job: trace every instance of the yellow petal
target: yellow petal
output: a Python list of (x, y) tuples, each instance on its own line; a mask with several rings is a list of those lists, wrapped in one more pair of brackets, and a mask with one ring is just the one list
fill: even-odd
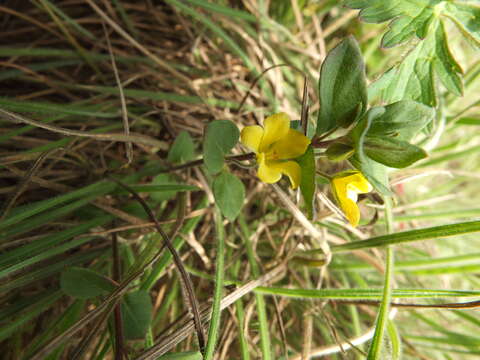
[(281, 173), (289, 177), (292, 189), (296, 189), (300, 185), (301, 177), (301, 169), (298, 163), (294, 161), (273, 161), (269, 163), (269, 167), (275, 169)]
[(344, 187), (346, 193), (349, 190), (354, 191), (357, 193), (367, 193), (372, 191), (372, 187), (368, 181), (363, 175), (362, 173), (356, 170), (351, 170), (347, 171), (343, 171), (335, 175), (333, 179), (335, 182), (337, 187)]
[(259, 165), (258, 172), (257, 170), (257, 175), (260, 179), (262, 181), (266, 183), (274, 183), (280, 180), (282, 175), (280, 170), (270, 166), (270, 164), (266, 162), (264, 153), (259, 153), (257, 156), (257, 161)]
[(360, 173), (357, 174), (353, 175), (352, 175), (349, 182), (348, 187), (349, 189), (353, 190), (358, 193), (367, 193), (371, 191), (373, 189), (371, 185), (364, 176)]
[(259, 152), (266, 152), (273, 143), (283, 138), (288, 134), (290, 127), (290, 120), (287, 114), (283, 113), (278, 113), (266, 118), (264, 122), (264, 132), (259, 148)]
[(260, 143), (262, 139), (264, 132), (264, 131), (262, 127), (257, 125), (252, 125), (254, 126), (247, 126), (242, 129), (241, 134), (241, 141), (244, 145), (250, 149), (255, 152), (258, 152)]
[(358, 192), (359, 193), (366, 193), (372, 190), (371, 186), (364, 176), (358, 171), (346, 171), (335, 175), (331, 181), (332, 191), (337, 202), (352, 226), (357, 226), (360, 218), (360, 212), (356, 202)]
[(269, 155), (274, 159), (293, 159), (298, 157), (304, 154), (307, 148), (310, 143), (310, 139), (308, 138), (300, 132), (292, 129), (290, 129), (286, 136), (273, 144), (269, 153)]
[(354, 227), (358, 225), (360, 218), (360, 211), (358, 206), (355, 202), (348, 198), (344, 198), (339, 204), (341, 208), (348, 220), (350, 224)]

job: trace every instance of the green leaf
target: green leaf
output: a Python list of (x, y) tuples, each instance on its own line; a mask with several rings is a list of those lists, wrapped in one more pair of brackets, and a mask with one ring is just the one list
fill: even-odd
[(393, 103), (383, 107), (384, 112), (379, 114), (380, 110), (371, 122), (370, 128), (368, 129), (367, 136), (390, 136), (394, 135), (396, 138), (407, 141), (412, 139), (416, 134), (432, 120), (435, 114), (434, 109), (417, 102), (408, 100)]
[(245, 187), (239, 178), (227, 171), (223, 171), (218, 177), (216, 177), (213, 183), (213, 191), (216, 203), (220, 209), (223, 216), (233, 222), (238, 215), (245, 199)]
[(373, 187), (378, 191), (384, 195), (391, 195), (391, 191), (389, 189), (389, 182), (387, 172), (387, 168), (383, 165), (369, 158), (364, 151), (364, 142), (366, 135), (370, 128), (373, 121), (385, 113), (385, 107), (373, 107), (363, 116), (349, 134), (350, 138), (353, 140), (355, 148), (355, 155), (349, 158), (349, 162), (364, 175)]
[(114, 284), (108, 279), (92, 270), (79, 267), (72, 267), (62, 272), (60, 279), (60, 287), (64, 293), (75, 298), (82, 299), (88, 299), (107, 294), (116, 288)]
[(384, 94), (383, 100), (388, 102), (406, 99), (418, 100), (427, 105), (436, 106), (434, 79), (434, 70), (442, 82), (449, 91), (458, 96), (462, 94), (463, 88), (460, 75), (462, 71), (450, 52), (448, 46), (448, 42), (443, 25), (444, 19), (448, 18), (456, 25), (465, 38), (477, 46), (480, 46), (480, 5), (474, 1), (442, 0), (418, 0), (414, 1), (406, 0), (347, 0), (345, 5), (361, 10), (360, 17), (367, 22), (379, 23), (391, 20), (388, 31), (382, 39), (382, 46), (391, 47), (406, 42), (415, 36), (423, 40), (393, 69), (397, 75), (393, 77), (391, 71), (386, 72), (372, 90), (375, 96), (380, 86), (384, 86), (387, 90)]
[(351, 157), (355, 152), (355, 150), (353, 146), (347, 144), (341, 143), (333, 143), (326, 149), (325, 153), (330, 161), (335, 161), (333, 162), (341, 161), (345, 160)]
[(148, 292), (143, 290), (140, 290), (126, 294), (124, 297), (121, 304), (121, 310), (124, 327), (124, 334), (127, 339), (139, 339), (144, 338), (147, 331), (150, 325), (152, 317), (152, 304), (150, 296)]
[(421, 148), (399, 139), (387, 137), (379, 138), (381, 137), (376, 137), (372, 138), (366, 138), (363, 148), (366, 155), (375, 161), (390, 167), (399, 168), (404, 168), (423, 158), (427, 157), (427, 153)]
[(384, 102), (390, 103), (408, 99), (418, 101), (433, 108), (437, 103), (434, 79), (434, 74), (433, 59), (435, 58), (434, 47), (435, 43), (430, 39), (426, 39), (410, 52), (397, 66), (390, 69), (383, 74), (380, 78), (376, 80), (374, 87), (372, 90), (372, 96), (378, 96), (380, 93)]
[(367, 113), (362, 117), (348, 135), (353, 140), (356, 154), (357, 154), (359, 160), (364, 160), (365, 156), (363, 148), (363, 143), (366, 136), (370, 128), (373, 121), (377, 118), (381, 116), (385, 113), (385, 107), (374, 107), (369, 109)]
[(457, 2), (448, 1), (445, 6), (445, 16), (451, 19), (456, 25), (462, 33), (469, 41), (477, 46), (480, 46), (480, 7), (477, 1), (476, 5), (473, 1), (471, 3), (456, 1)]
[(464, 73), (460, 66), (453, 57), (448, 46), (448, 41), (446, 36), (443, 22), (440, 22), (436, 30), (435, 34), (436, 52), (437, 56), (434, 60), (434, 65), (436, 73), (445, 87), (454, 94), (461, 97), (463, 94), (463, 86), (462, 79), (459, 74)]
[(434, 42), (425, 40), (406, 56), (398, 67), (395, 74), (386, 88), (383, 97), (384, 101), (392, 102), (409, 99), (421, 102), (422, 103), (433, 107), (437, 104), (436, 95), (436, 91), (434, 83), (432, 58), (435, 56), (433, 52)]
[(207, 125), (204, 138), (203, 149), (204, 163), (210, 173), (214, 174), (219, 173), (223, 166), (225, 155), (236, 145), (239, 139), (239, 131), (237, 127), (233, 122), (226, 120), (215, 120)]
[(347, 127), (354, 122), (361, 113), (365, 111), (367, 103), (367, 96), (365, 72), (365, 67), (359, 47), (356, 41), (353, 37), (348, 37), (330, 51), (322, 65), (320, 73), (319, 90), (321, 107), (319, 113), (317, 123), (317, 134), (322, 134), (338, 126)]
[(316, 171), (316, 165), (313, 147), (309, 146), (304, 154), (300, 157), (296, 159), (299, 164), (301, 168), (301, 175), (300, 188), (305, 204), (307, 212), (307, 217), (312, 220), (314, 216), (314, 199), (316, 187), (315, 179)]
[(389, 26), (389, 30), (382, 39), (382, 47), (389, 48), (403, 43), (409, 40), (415, 35), (419, 38), (424, 38), (428, 32), (428, 28), (433, 20), (433, 12), (431, 7), (425, 7), (415, 16), (401, 16), (392, 21)]
[(344, 3), (349, 7), (357, 9), (362, 9), (360, 13), (360, 17), (363, 21), (373, 23), (381, 23), (386, 21), (393, 20), (389, 25), (389, 30), (382, 39), (382, 46), (387, 47), (391, 47), (402, 43), (410, 39), (415, 35), (419, 38), (425, 38), (428, 28), (434, 17), (435, 11), (435, 6), (444, 0), (418, 0), (414, 1), (402, 0), (391, 0), (387, 1), (381, 0), (348, 0)]
[(176, 138), (168, 154), (167, 158), (169, 162), (174, 163), (181, 163), (191, 161), (194, 157), (194, 144), (192, 139), (188, 132), (182, 130)]
[(383, 165), (365, 156), (361, 161), (357, 153), (354, 157), (353, 155), (349, 160), (350, 163), (364, 175), (372, 186), (383, 195), (390, 196), (392, 193), (389, 188), (389, 181), (388, 179), (387, 168)]

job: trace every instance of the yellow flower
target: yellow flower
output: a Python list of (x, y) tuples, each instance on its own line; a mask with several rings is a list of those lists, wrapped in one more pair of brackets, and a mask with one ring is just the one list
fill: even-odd
[(264, 183), (274, 183), (280, 180), (283, 174), (289, 177), (292, 188), (297, 188), (300, 182), (301, 176), (301, 169), (297, 162), (289, 160), (299, 157), (304, 154), (310, 142), (308, 138), (298, 131), (290, 129), (290, 120), (287, 114), (283, 113), (277, 113), (265, 119), (263, 128), (257, 125), (244, 127), (241, 133), (241, 142), (246, 146), (256, 153), (257, 161), (259, 165), (257, 175)]
[(331, 179), (332, 192), (337, 202), (352, 226), (356, 227), (358, 225), (360, 218), (360, 211), (356, 203), (359, 194), (367, 193), (371, 191), (372, 187), (365, 177), (359, 171), (354, 170), (350, 171), (344, 171), (337, 174)]

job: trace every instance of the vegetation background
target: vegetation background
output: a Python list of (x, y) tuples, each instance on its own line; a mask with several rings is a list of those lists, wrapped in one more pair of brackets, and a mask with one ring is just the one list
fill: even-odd
[[(0, 358), (14, 359), (202, 359), (199, 346), (205, 336), (204, 359), (476, 359), (480, 353), (480, 318), (478, 314), (480, 255), (477, 232), (480, 228), (479, 165), (480, 9), (477, 1), (406, 0), (382, 1), (230, 0), (142, 0), (39, 0), (25, 1), (5, 0), (0, 5), (0, 125), (0, 194), (3, 203), (0, 225)], [(331, 206), (328, 184), (318, 178), (315, 221), (305, 219), (296, 193), (284, 182), (275, 187), (261, 183), (243, 162), (228, 162), (229, 169), (241, 178), (246, 190), (243, 208), (235, 222), (223, 219), (213, 203), (210, 178), (201, 165), (204, 126), (214, 119), (229, 119), (242, 128), (280, 110), (299, 120), (306, 77), (311, 124), (319, 109), (317, 86), (320, 66), (328, 51), (350, 34), (358, 40), (366, 61), (371, 104), (411, 98), (436, 108), (436, 119), (417, 141), (431, 156), (406, 169), (391, 170), (390, 179), (395, 199), (384, 204), (373, 196), (362, 202), (363, 223), (354, 229)], [(317, 169), (330, 174), (348, 167), (343, 162), (332, 165), (319, 155)], [(319, 249), (326, 239), (334, 253), (328, 267)], [(165, 250), (164, 242), (169, 240), (179, 256), (172, 262), (172, 251)], [(239, 156), (246, 150), (236, 145), (232, 153)], [(264, 70), (281, 63), (290, 65), (273, 68), (258, 79)], [(145, 212), (147, 205), (158, 224)]]

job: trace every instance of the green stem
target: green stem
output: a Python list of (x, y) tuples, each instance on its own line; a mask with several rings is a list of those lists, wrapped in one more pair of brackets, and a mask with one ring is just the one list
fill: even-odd
[[(374, 336), (368, 353), (367, 360), (376, 360), (381, 358), (384, 333), (387, 326), (391, 299), (392, 295), (392, 286), (394, 266), (394, 256), (392, 246), (387, 246), (386, 251), (386, 260), (385, 277), (382, 300), (379, 311)], [(392, 233), (393, 229), (393, 223), (392, 202), (390, 197), (385, 197), (385, 209), (386, 227), (387, 233)]]
[(217, 340), (219, 329), (221, 314), (221, 301), (223, 296), (224, 278), (225, 242), (225, 236), (222, 218), (220, 211), (216, 206), (215, 213), (215, 220), (217, 239), (216, 269), (215, 280), (215, 285), (212, 310), (212, 315), (209, 328), (208, 337), (204, 359), (205, 360), (212, 360), (215, 352), (215, 347)]

